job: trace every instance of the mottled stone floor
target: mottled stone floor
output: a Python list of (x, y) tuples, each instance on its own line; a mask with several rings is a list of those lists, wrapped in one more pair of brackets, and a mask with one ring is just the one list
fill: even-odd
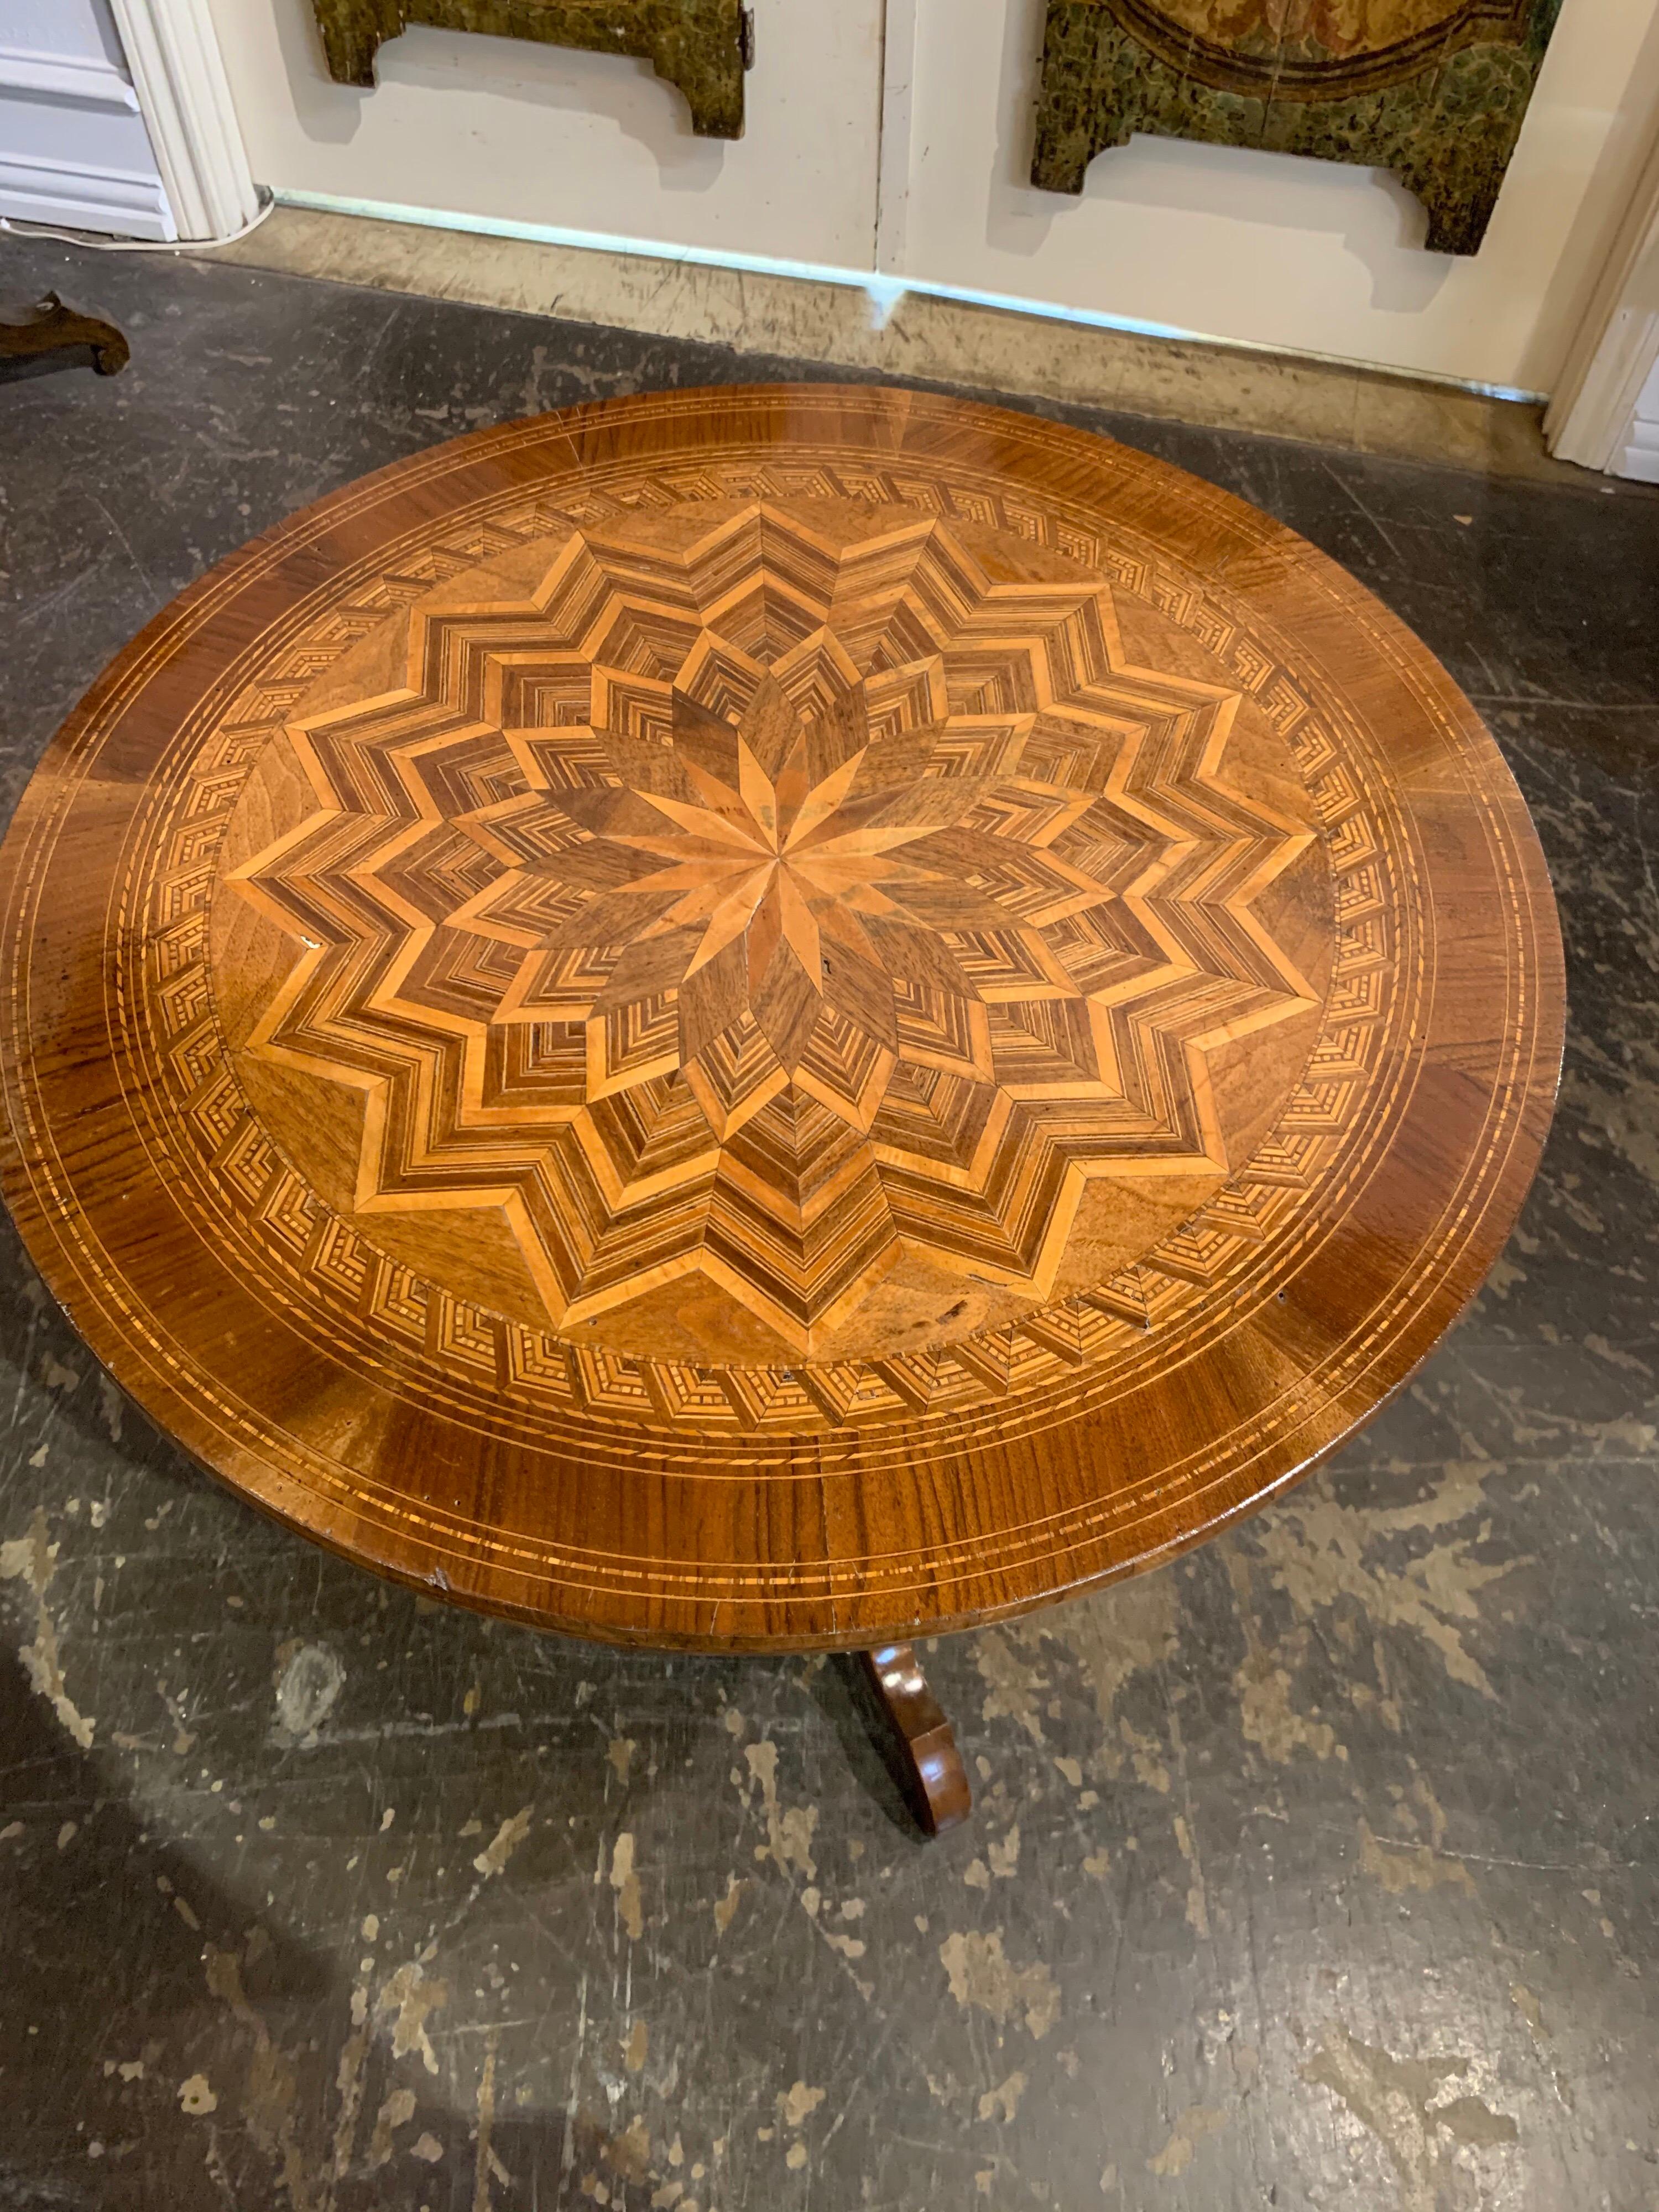
[[(1531, 799), (1563, 901), (1573, 1008), (1560, 1119), (1525, 1220), (1478, 1307), (1409, 1392), (1322, 1475), (1231, 1537), (1154, 1576), (1013, 1627), (941, 1644), (929, 1667), (978, 1767), (973, 1826), (931, 1847), (904, 1827), (838, 1662), (662, 1660), (546, 1641), (386, 1589), (264, 1523), (191, 1468), (100, 1376), (6, 1233), (0, 1275), (3, 1803), (0, 1805), (0, 2207), (542, 2212), (593, 2205), (725, 2212), (1043, 2205), (1133, 2212), (1351, 2206), (1418, 2212), (1650, 2212), (1659, 2204), (1659, 1957), (1655, 1238), (1659, 1218), (1658, 498), (1522, 484), (1073, 410), (1257, 501), (1342, 559), (1425, 635), (1482, 706)], [(79, 258), (38, 246), (0, 258), (7, 297), (53, 283), (129, 328), (134, 366), (112, 383), (78, 372), (0, 388), (6, 613), (0, 802), (8, 811), (57, 720), (107, 656), (179, 586), (247, 535), (359, 472), (457, 431), (525, 410), (659, 385), (802, 372), (772, 359), (212, 266)]]

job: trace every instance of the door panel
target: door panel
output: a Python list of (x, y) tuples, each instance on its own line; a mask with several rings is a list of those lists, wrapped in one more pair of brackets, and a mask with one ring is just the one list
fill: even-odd
[(106, 0), (8, 0), (0, 9), (0, 214), (12, 219), (167, 241), (178, 234)]

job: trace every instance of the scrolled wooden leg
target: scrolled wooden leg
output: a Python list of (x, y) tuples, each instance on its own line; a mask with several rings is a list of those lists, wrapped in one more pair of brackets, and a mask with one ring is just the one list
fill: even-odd
[(47, 292), (39, 303), (15, 313), (0, 308), (0, 374), (10, 376), (45, 368), (70, 366), (89, 349), (94, 368), (100, 376), (118, 373), (130, 358), (126, 339), (115, 325), (100, 318), (85, 315), (65, 305), (55, 292)]
[(882, 1646), (860, 1655), (868, 1682), (891, 1723), (909, 1783), (913, 1808), (927, 1833), (936, 1836), (962, 1823), (971, 1809), (970, 1787), (951, 1727), (933, 1696), (910, 1644)]

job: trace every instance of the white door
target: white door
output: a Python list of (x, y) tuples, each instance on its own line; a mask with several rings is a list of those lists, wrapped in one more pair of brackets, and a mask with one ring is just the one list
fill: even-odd
[(160, 240), (179, 235), (107, 0), (0, 0), (0, 213), (10, 218)]

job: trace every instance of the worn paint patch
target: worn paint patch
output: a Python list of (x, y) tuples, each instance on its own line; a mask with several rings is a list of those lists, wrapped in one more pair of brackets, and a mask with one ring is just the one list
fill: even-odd
[(1409, 1891), (1427, 1891), (1441, 1886), (1458, 1887), (1473, 1894), (1476, 1885), (1462, 1860), (1440, 1853), (1427, 1843), (1386, 1841), (1378, 1838), (1363, 1818), (1359, 1824), (1361, 1869), (1376, 1878), (1389, 1894), (1399, 1895)]
[(780, 2119), (786, 2127), (798, 2130), (824, 2100), (828, 2092), (822, 2087), (811, 2087), (798, 2079), (787, 2092), (779, 2094), (777, 2103)]
[(751, 1778), (760, 1787), (768, 1832), (766, 1841), (754, 1847), (757, 1862), (771, 1861), (783, 1873), (797, 1870), (809, 1881), (815, 1878), (817, 1870), (811, 1848), (818, 1815), (816, 1807), (783, 1807), (780, 1801), (776, 1780), (777, 1747), (769, 1740), (745, 1747), (745, 1759)]
[(1317, 2055), (1302, 2070), (1304, 2080), (1329, 2087), (1353, 2116), (1381, 2144), (1402, 2183), (1402, 2212), (1436, 2212), (1443, 2150), (1450, 2143), (1481, 2148), (1503, 2145), (1517, 2140), (1516, 2122), (1470, 2094), (1441, 2100), (1444, 2086), (1470, 2071), (1466, 2057), (1401, 2058), (1358, 2040), (1344, 2026), (1332, 2021), (1324, 2027)]
[(379, 2009), (393, 2015), (392, 2054), (395, 2058), (417, 2052), (428, 2074), (436, 2075), (439, 2063), (426, 2027), (428, 2017), (448, 2003), (449, 1990), (444, 1979), (428, 1978), (422, 1963), (413, 1960), (398, 1967), (387, 1979), (379, 2000)]
[(417, 2100), (410, 2090), (400, 2087), (390, 2093), (380, 2106), (372, 2131), (367, 2159), (367, 2169), (371, 2174), (389, 2162), (393, 2154), (395, 2132), (414, 2118)]
[(648, 2178), (651, 2164), (651, 2142), (648, 2128), (642, 2116), (636, 2116), (621, 2135), (607, 2142), (604, 2147), (605, 2160), (627, 2182), (640, 2185)]
[[(274, 2040), (262, 2015), (246, 1997), (239, 1956), (210, 1943), (203, 1954), (208, 1989), (227, 2008), (250, 2039), (251, 2051), (239, 2101), (242, 2122), (252, 2141), (264, 2156), (276, 2161), (294, 2212), (312, 2212), (317, 2202), (312, 2168), (297, 2134), (295, 2112), (299, 2081), (294, 2063)], [(256, 1938), (249, 1938), (248, 1956), (255, 1955)]]
[(1043, 1729), (1040, 1706), (1050, 1689), (1048, 1679), (1017, 1654), (1007, 1634), (999, 1629), (982, 1632), (974, 1641), (974, 1661), (988, 1690), (981, 1711), (987, 1724), (1006, 1717), (1016, 1720), (1035, 1743), (1043, 1742)]
[(37, 1505), (26, 1536), (0, 1543), (0, 1580), (20, 1580), (33, 1600), (34, 1627), (33, 1638), (19, 1652), (33, 1690), (47, 1701), (62, 1726), (81, 1749), (91, 1748), (94, 1732), (95, 1720), (81, 1713), (69, 1695), (61, 1660), (56, 1624), (47, 1606), (46, 1594), (56, 1571), (59, 1546), (50, 1539), (45, 1509)]
[[(1496, 1695), (1487, 1675), (1464, 1642), (1465, 1631), (1480, 1620), (1480, 1593), (1528, 1560), (1483, 1561), (1474, 1555), (1486, 1534), (1484, 1518), (1466, 1535), (1445, 1534), (1484, 1515), (1483, 1482), (1495, 1469), (1486, 1462), (1453, 1462), (1425, 1498), (1398, 1508), (1358, 1511), (1340, 1504), (1316, 1487), (1299, 1492), (1256, 1524), (1254, 1542), (1272, 1571), (1273, 1580), (1306, 1619), (1346, 1601), (1358, 1607), (1375, 1626), (1406, 1629), (1419, 1637), (1437, 1653), (1450, 1678), (1490, 1698)], [(1427, 1533), (1434, 1540), (1398, 1565), (1382, 1555), (1386, 1545)]]
[(1020, 2101), (1028, 2085), (1028, 2076), (1022, 2071), (1015, 2070), (997, 2087), (986, 2091), (978, 2098), (976, 2108), (977, 2117), (982, 2121), (994, 2119), (1010, 2124), (1016, 2118)]
[(308, 1746), (315, 1744), (319, 1729), (336, 1705), (346, 1679), (344, 1665), (330, 1646), (315, 1643), (284, 1645), (278, 1652), (275, 1686), (274, 1730), (280, 1739)]
[(1299, 1711), (1293, 1698), (1293, 1670), (1303, 1662), (1309, 1644), (1307, 1626), (1298, 1626), (1274, 1649), (1265, 1644), (1257, 1624), (1248, 1559), (1238, 1547), (1230, 1547), (1225, 1560), (1246, 1641), (1246, 1656), (1234, 1675), (1243, 1735), (1275, 1764), (1287, 1765), (1297, 1751), (1305, 1750), (1320, 1760), (1348, 1757), (1346, 1747), (1338, 1743), (1334, 1728), (1317, 1716)]
[(618, 1835), (613, 1846), (610, 1880), (611, 1887), (617, 1894), (619, 1910), (629, 1936), (636, 1941), (643, 1935), (643, 1912), (640, 1883), (635, 1869), (635, 1838), (631, 1832), (624, 1831)]
[(198, 2072), (192, 2075), (181, 2083), (178, 2094), (181, 2110), (193, 2116), (205, 2116), (217, 2110), (218, 2099), (204, 2074)]
[[(1139, 1781), (1162, 1796), (1169, 1796), (1172, 1788), (1172, 1778), (1156, 1739), (1137, 1729), (1126, 1717), (1119, 1717), (1118, 1735), (1128, 1750), (1133, 1771)], [(1109, 1762), (1115, 1771), (1120, 1759), (1109, 1757)]]
[(1136, 1674), (1160, 1665), (1175, 1652), (1178, 1633), (1178, 1593), (1173, 1575), (1160, 1571), (1133, 1577), (1020, 1625), (1016, 1634), (1029, 1649), (1048, 1643), (1065, 1648), (1079, 1664), (1090, 1685), (1103, 1726), (1111, 1726), (1119, 1695)]
[(1231, 2116), (1224, 2108), (1194, 2105), (1187, 2108), (1177, 2118), (1169, 2137), (1161, 2150), (1146, 2161), (1148, 2171), (1168, 2179), (1183, 2174), (1190, 2166), (1197, 2143), (1225, 2126)]
[(988, 1844), (986, 1856), (991, 1875), (1002, 1879), (1012, 1878), (1017, 1873), (1020, 1854), (1021, 1838), (1019, 1825), (1015, 1823), (1002, 1840)]
[(1339, 1745), (1332, 1725), (1297, 1711), (1292, 1701), (1292, 1676), (1286, 1667), (1276, 1663), (1271, 1654), (1253, 1652), (1237, 1669), (1234, 1680), (1240, 1703), (1240, 1723), (1243, 1735), (1277, 1764), (1286, 1764), (1297, 1750), (1305, 1750), (1319, 1759), (1348, 1757), (1346, 1747)]
[(939, 1948), (939, 1955), (946, 1971), (953, 1998), (965, 2009), (980, 2009), (1002, 2027), (1014, 2015), (1022, 2014), (1028, 2031), (1038, 2041), (1044, 2038), (1060, 2014), (1060, 1990), (1048, 1966), (1042, 1961), (1018, 1969), (1006, 1956), (1001, 1933), (952, 1933)]
[(1207, 1937), (1210, 1933), (1207, 1891), (1198, 1849), (1187, 1820), (1177, 1814), (1174, 1821), (1174, 1833), (1178, 1850), (1188, 1866), (1189, 1876), (1185, 1912), (1189, 1925), (1200, 1937)]
[(492, 2029), (485, 2038), (485, 2051), (477, 2100), (476, 2147), (472, 2212), (492, 2212), (491, 2181), (498, 2181), (505, 2187), (511, 2187), (512, 2176), (494, 2149), (493, 2138), (495, 2113), (495, 2078), (498, 2053), (499, 2033)]
[(533, 1808), (527, 1804), (517, 1813), (502, 1821), (490, 1844), (475, 1856), (472, 1863), (475, 1869), (487, 1880), (500, 1874), (530, 1832)]

